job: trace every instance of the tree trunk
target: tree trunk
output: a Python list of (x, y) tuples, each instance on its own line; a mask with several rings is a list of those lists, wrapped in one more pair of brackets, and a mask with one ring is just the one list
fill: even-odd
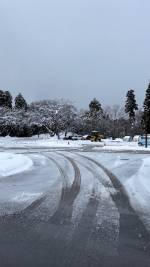
[(58, 141), (60, 138), (60, 134), (61, 133), (57, 132)]
[(68, 131), (66, 129), (65, 132), (65, 138), (67, 135)]

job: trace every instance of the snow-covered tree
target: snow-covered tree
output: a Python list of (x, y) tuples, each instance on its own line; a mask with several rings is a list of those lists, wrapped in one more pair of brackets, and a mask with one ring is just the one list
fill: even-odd
[(65, 131), (65, 135), (67, 135), (67, 132), (70, 131), (74, 131), (75, 125), (75, 120), (77, 115), (77, 111), (75, 107), (71, 103), (67, 102), (62, 102), (62, 106), (60, 110), (60, 111), (62, 114), (63, 127)]

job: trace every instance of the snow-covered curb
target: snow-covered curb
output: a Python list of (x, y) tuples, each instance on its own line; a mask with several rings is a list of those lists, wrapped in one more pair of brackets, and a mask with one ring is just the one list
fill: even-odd
[(0, 178), (1, 176), (3, 177), (11, 175), (22, 172), (30, 168), (33, 164), (32, 160), (28, 157), (23, 155), (10, 153), (0, 152)]
[(143, 163), (137, 174), (136, 174), (126, 181), (124, 185), (127, 192), (129, 196), (131, 204), (133, 207), (139, 214), (143, 221), (147, 227), (150, 232), (150, 206), (149, 208), (150, 202), (150, 158), (145, 158), (144, 160), (143, 158)]

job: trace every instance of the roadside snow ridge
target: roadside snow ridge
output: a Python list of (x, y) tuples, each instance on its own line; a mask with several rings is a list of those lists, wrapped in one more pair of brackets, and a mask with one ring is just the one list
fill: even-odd
[(33, 164), (32, 160), (28, 157), (20, 154), (16, 154), (10, 153), (0, 152), (0, 176), (4, 177), (12, 175), (18, 173), (22, 172), (30, 168)]

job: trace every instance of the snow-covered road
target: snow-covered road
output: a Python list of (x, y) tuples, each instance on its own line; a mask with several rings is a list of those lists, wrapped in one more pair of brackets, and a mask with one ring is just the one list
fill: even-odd
[(141, 183), (140, 172), (146, 157), (148, 162), (150, 156), (146, 155), (125, 153), (109, 153), (96, 151), (86, 148), (86, 150), (78, 149), (44, 149), (16, 150), (20, 154), (21, 152), (32, 161), (33, 167), (11, 176), (0, 177), (0, 259), (3, 266), (9, 266), (13, 262), (15, 267), (20, 266), (76, 266), (103, 266), (133, 266), (135, 263), (137, 267), (144, 266), (150, 266), (150, 250), (149, 214), (144, 214), (147, 210), (137, 204), (136, 198), (138, 189), (133, 195), (133, 182), (138, 173), (138, 179)]

